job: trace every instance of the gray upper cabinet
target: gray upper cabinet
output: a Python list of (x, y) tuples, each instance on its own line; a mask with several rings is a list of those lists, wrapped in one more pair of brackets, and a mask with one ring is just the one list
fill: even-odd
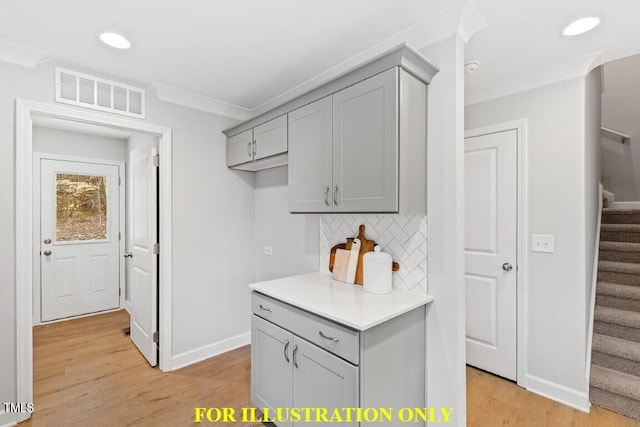
[(332, 120), (332, 97), (328, 96), (289, 113), (288, 122), (290, 139), (296, 143), (290, 146), (289, 155), (288, 182), (289, 198), (289, 211), (294, 212), (331, 212), (333, 207), (332, 194), (332, 133), (333, 129)]
[(287, 163), (286, 153), (288, 144), (287, 137), (287, 116), (283, 115), (256, 126), (253, 128), (227, 138), (227, 166), (245, 170), (251, 170), (253, 171), (282, 165)]
[(226, 130), (228, 167), (253, 171), (289, 164), (289, 212), (311, 213), (316, 212), (356, 212), (422, 214), (426, 213), (426, 170), (427, 86), (438, 69), (418, 52), (406, 45), (399, 45), (342, 75), (251, 119)]
[[(289, 208), (291, 212), (385, 212), (426, 213), (426, 85), (398, 67), (394, 67), (289, 113)], [(404, 181), (400, 179), (404, 168), (403, 176), (408, 177)]]
[(398, 105), (398, 67), (391, 69), (333, 94), (333, 212), (398, 212), (398, 122), (397, 117)]

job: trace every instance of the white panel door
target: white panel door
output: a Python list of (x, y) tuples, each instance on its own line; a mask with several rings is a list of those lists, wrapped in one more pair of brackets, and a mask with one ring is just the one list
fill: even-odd
[(41, 315), (42, 322), (112, 309), (119, 308), (119, 170), (119, 166), (69, 161), (41, 159)]
[(131, 309), (130, 322), (130, 335), (133, 342), (152, 366), (157, 366), (158, 348), (153, 336), (158, 330), (158, 255), (154, 253), (154, 244), (158, 243), (157, 222), (157, 169), (154, 165), (154, 159), (157, 148), (144, 146), (131, 151), (130, 156), (132, 202), (130, 208), (132, 229), (130, 233), (131, 239), (130, 245), (131, 249), (130, 287), (129, 296)]
[(257, 160), (286, 152), (287, 150), (287, 116), (286, 114), (257, 126), (253, 130), (254, 146), (253, 148), (254, 160)]
[[(276, 408), (289, 408), (293, 406), (292, 369), (293, 335), (281, 328), (252, 314), (251, 373), (251, 401), (259, 408), (270, 408), (274, 414)], [(288, 427), (293, 426), (291, 422), (278, 423), (278, 427)]]
[(398, 67), (388, 70), (338, 92), (333, 95), (333, 165), (334, 203), (333, 212), (398, 212)]
[[(293, 406), (300, 408), (327, 408), (329, 415), (337, 408), (353, 408), (359, 406), (359, 379), (357, 367), (302, 339), (295, 337), (292, 358), (294, 368), (293, 379), (294, 389)], [(341, 426), (358, 426), (357, 422), (340, 423)], [(309, 425), (304, 423), (294, 423), (294, 425)]]
[(332, 105), (331, 96), (329, 96), (288, 113), (289, 158), (288, 173), (289, 208), (290, 212), (332, 212)]
[(465, 138), (465, 220), (466, 344), (468, 364), (510, 379), (516, 380), (517, 285), (516, 274), (517, 218), (517, 135), (515, 130)]

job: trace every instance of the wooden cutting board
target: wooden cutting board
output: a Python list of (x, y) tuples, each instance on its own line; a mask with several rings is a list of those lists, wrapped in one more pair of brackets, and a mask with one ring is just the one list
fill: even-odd
[[(375, 245), (375, 241), (366, 239), (365, 230), (365, 226), (363, 223), (359, 228), (359, 233), (357, 238), (361, 240), (361, 245), (358, 260), (358, 264), (356, 272), (355, 284), (362, 285), (363, 283), (363, 257), (365, 253), (373, 251)], [(333, 271), (336, 249), (343, 249), (350, 250), (353, 238), (347, 238), (347, 243), (340, 243), (331, 248), (329, 262), (329, 271)], [(397, 272), (399, 269), (399, 264), (393, 261), (392, 270)]]

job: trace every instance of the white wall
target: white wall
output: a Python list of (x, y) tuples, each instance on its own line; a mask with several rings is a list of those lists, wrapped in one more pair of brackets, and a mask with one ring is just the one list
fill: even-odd
[(464, 83), (463, 75), (464, 43), (457, 35), (420, 50), (440, 69), (429, 86), (428, 103), (427, 182), (428, 261), (427, 290), (435, 299), (427, 308), (427, 380), (427, 405), (431, 407), (453, 407), (452, 425), (466, 426), (465, 319), (464, 249)]
[[(254, 268), (256, 281), (270, 280), (274, 278), (319, 271), (319, 216), (314, 214), (290, 214), (288, 210), (288, 170), (286, 166), (256, 172), (256, 176), (254, 200), (255, 206), (255, 221)], [(270, 257), (264, 254), (264, 246), (271, 246), (274, 254)]]
[[(229, 171), (225, 163), (225, 140), (221, 130), (234, 124), (231, 120), (191, 109), (158, 101), (153, 92), (147, 92), (147, 122), (173, 128), (173, 228), (174, 232), (173, 291), (174, 355), (182, 355), (181, 361), (219, 349), (214, 344), (239, 335), (248, 338), (250, 305), (247, 284), (253, 281), (253, 270), (245, 266), (253, 264), (254, 178), (251, 173)], [(0, 199), (3, 203), (0, 215), (0, 298), (0, 402), (12, 402), (16, 400), (15, 277), (15, 238), (14, 220), (15, 208), (15, 98), (54, 102), (54, 63), (47, 61), (33, 70), (0, 62)], [(14, 418), (8, 414), (0, 416), (0, 426)], [(205, 349), (200, 352), (188, 353), (197, 349)]]
[(615, 193), (615, 201), (640, 201), (640, 121), (637, 116), (640, 109), (640, 55), (636, 55), (607, 63), (604, 66), (604, 91), (602, 95), (602, 126), (622, 132), (631, 136), (631, 141), (621, 145), (620, 140), (607, 136), (602, 136), (602, 181), (604, 188)]
[(57, 129), (45, 128), (47, 127), (34, 126), (32, 138), (34, 152), (72, 156), (95, 159), (122, 161), (127, 162), (126, 140), (108, 137)]
[[(585, 296), (585, 310), (589, 314), (591, 309), (591, 296), (594, 278), (594, 256), (596, 249), (597, 235), (599, 231), (597, 228), (599, 215), (600, 195), (599, 187), (601, 175), (601, 132), (602, 86), (602, 67), (598, 67), (589, 73), (586, 79), (585, 98), (585, 213), (586, 217), (585, 226), (586, 245), (585, 250), (586, 285)], [(589, 332), (590, 315), (587, 315), (585, 321), (585, 330)]]
[(585, 380), (586, 322), (587, 244), (585, 238), (587, 223), (585, 214), (587, 185), (592, 192), (591, 183), (585, 183), (586, 174), (592, 179), (597, 160), (589, 149), (589, 171), (585, 171), (586, 158), (585, 139), (585, 78), (577, 78), (466, 107), (465, 128), (471, 129), (519, 119), (528, 119), (528, 150), (526, 154), (528, 165), (528, 234), (549, 234), (555, 236), (555, 254), (529, 252), (526, 269), (527, 277), (526, 360), (527, 388), (578, 406), (588, 407), (587, 386)]

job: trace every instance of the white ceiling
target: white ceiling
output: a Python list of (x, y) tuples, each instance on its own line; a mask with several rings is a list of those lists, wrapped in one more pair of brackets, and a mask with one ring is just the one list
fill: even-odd
[[(184, 90), (248, 109), (253, 109), (331, 69), (368, 49), (464, 0), (191, 0), (187, 2), (175, 0), (56, 0), (3, 0), (0, 18), (0, 38), (48, 52), (51, 58), (143, 84), (155, 82)], [(467, 87), (479, 87), (545, 68), (596, 51), (603, 51), (605, 61), (640, 52), (640, 25), (635, 21), (640, 15), (640, 0), (617, 0), (609, 3), (599, 0), (474, 0), (489, 27), (472, 37), (466, 48), (466, 60), (479, 59), (482, 65), (477, 73), (466, 77)], [(593, 14), (603, 17), (602, 25), (590, 33), (572, 38), (561, 37), (562, 28), (575, 17)], [(107, 30), (119, 31), (131, 40), (133, 47), (127, 51), (118, 51), (104, 46), (97, 38), (98, 33)]]
[[(488, 85), (519, 76), (548, 69), (571, 59), (601, 51), (605, 62), (640, 52), (640, 0), (617, 0), (613, 1), (591, 0), (474, 0), (488, 27), (476, 34), (465, 47), (465, 60), (479, 59), (481, 63), (479, 71), (465, 78), (467, 88)], [(572, 37), (564, 37), (561, 32), (567, 24), (580, 17), (599, 16), (602, 24), (591, 32)]]

